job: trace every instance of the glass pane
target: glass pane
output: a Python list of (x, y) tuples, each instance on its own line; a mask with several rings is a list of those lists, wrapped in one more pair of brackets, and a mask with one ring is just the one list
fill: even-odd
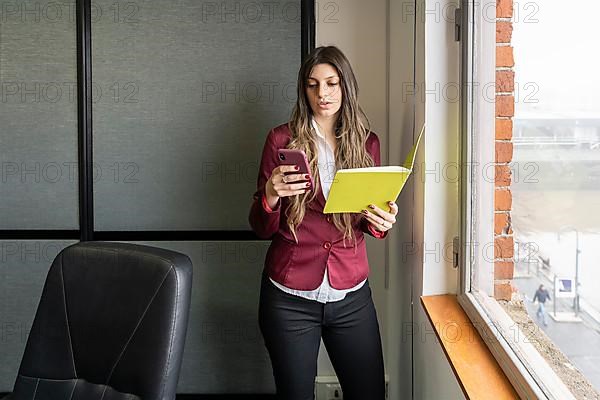
[(141, 244), (173, 250), (189, 255), (194, 265), (192, 299), (183, 363), (179, 381), (178, 393), (274, 393), (272, 370), (258, 325), (258, 308), (261, 274), (266, 253), (269, 243), (264, 241), (250, 242), (135, 242)]
[(296, 77), (300, 64), (300, 2), (257, 3), (252, 1), (181, 1), (176, 3), (154, 0), (142, 2), (96, 1), (99, 17), (93, 20), (94, 136), (95, 165), (102, 178), (95, 185), (95, 224), (97, 230), (153, 230), (248, 229), (247, 206), (255, 189), (260, 154), (268, 129), (288, 120), (295, 98)]
[(0, 229), (78, 229), (77, 112), (76, 81), (76, 30), (74, 14), (75, 1), (54, 2), (48, 1), (25, 2), (0, 0), (0, 93), (2, 104), (0, 108), (0, 209)]
[(56, 255), (64, 248), (77, 242), (73, 241), (33, 241), (21, 240), (19, 241), (0, 241), (0, 353), (2, 361), (0, 365), (0, 393), (12, 391), (29, 333), (37, 308), (47, 273)]
[(518, 297), (524, 300), (525, 312), (546, 335), (538, 340), (543, 347), (546, 336), (563, 353), (566, 359), (548, 350), (556, 364), (562, 364), (556, 371), (567, 385), (580, 391), (577, 396), (596, 397), (587, 388), (585, 382), (575, 382), (570, 367), (579, 370), (596, 389), (600, 390), (600, 273), (597, 261), (600, 257), (600, 139), (600, 57), (596, 51), (600, 27), (596, 20), (600, 7), (596, 1), (578, 0), (566, 7), (562, 1), (541, 2), (539, 6), (520, 7), (521, 14), (514, 26), (516, 100), (513, 139), (514, 149), (512, 194), (513, 198), (512, 221), (516, 250), (514, 286), (518, 289)]

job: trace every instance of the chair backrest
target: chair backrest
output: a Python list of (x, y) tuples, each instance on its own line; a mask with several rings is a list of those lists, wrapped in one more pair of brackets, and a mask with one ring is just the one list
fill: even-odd
[(191, 295), (192, 277), (192, 263), (186, 255), (163, 249), (131, 244), (103, 242), (82, 242), (67, 248), (57, 255), (49, 271), (27, 344), (11, 399), (43, 399), (88, 400), (95, 399), (112, 400), (135, 399), (151, 400), (174, 399), (185, 340)]

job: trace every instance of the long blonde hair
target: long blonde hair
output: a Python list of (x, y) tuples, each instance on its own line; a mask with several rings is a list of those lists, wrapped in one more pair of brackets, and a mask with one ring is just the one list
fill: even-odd
[[(303, 62), (298, 74), (297, 93), (297, 100), (293, 110), (289, 124), (292, 137), (287, 149), (302, 149), (307, 156), (315, 187), (306, 193), (289, 197), (289, 206), (286, 210), (287, 224), (297, 243), (296, 229), (301, 223), (304, 217), (306, 204), (316, 199), (320, 184), (318, 165), (318, 155), (316, 137), (311, 121), (313, 113), (306, 93), (307, 83), (314, 66), (321, 64), (329, 64), (335, 68), (340, 78), (340, 85), (342, 92), (342, 102), (335, 127), (336, 142), (335, 161), (336, 169), (356, 168), (374, 166), (374, 161), (367, 151), (365, 145), (370, 130), (368, 119), (358, 103), (358, 86), (355, 76), (348, 60), (342, 52), (336, 46), (324, 46), (314, 49), (308, 57)], [(353, 225), (359, 222), (359, 215), (350, 213), (333, 213), (332, 218), (334, 225), (339, 231), (344, 233), (343, 239), (350, 238), (356, 247), (356, 239), (353, 233)]]

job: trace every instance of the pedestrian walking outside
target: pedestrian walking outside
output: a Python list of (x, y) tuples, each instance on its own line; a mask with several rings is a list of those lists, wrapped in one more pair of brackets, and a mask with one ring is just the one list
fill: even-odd
[(551, 301), (550, 297), (549, 292), (545, 289), (543, 284), (540, 284), (539, 288), (538, 288), (535, 293), (532, 301), (534, 304), (537, 298), (538, 304), (538, 308), (536, 314), (538, 320), (541, 319), (544, 326), (547, 326), (546, 316), (545, 309), (545, 304), (546, 300)]

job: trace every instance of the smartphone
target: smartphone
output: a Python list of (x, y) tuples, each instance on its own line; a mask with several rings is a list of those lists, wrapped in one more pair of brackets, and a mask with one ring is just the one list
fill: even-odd
[(300, 170), (285, 174), (309, 174), (309, 180), (311, 184), (312, 189), (314, 185), (310, 171), (308, 160), (304, 151), (296, 149), (278, 149), (278, 156), (280, 165), (298, 165)]

